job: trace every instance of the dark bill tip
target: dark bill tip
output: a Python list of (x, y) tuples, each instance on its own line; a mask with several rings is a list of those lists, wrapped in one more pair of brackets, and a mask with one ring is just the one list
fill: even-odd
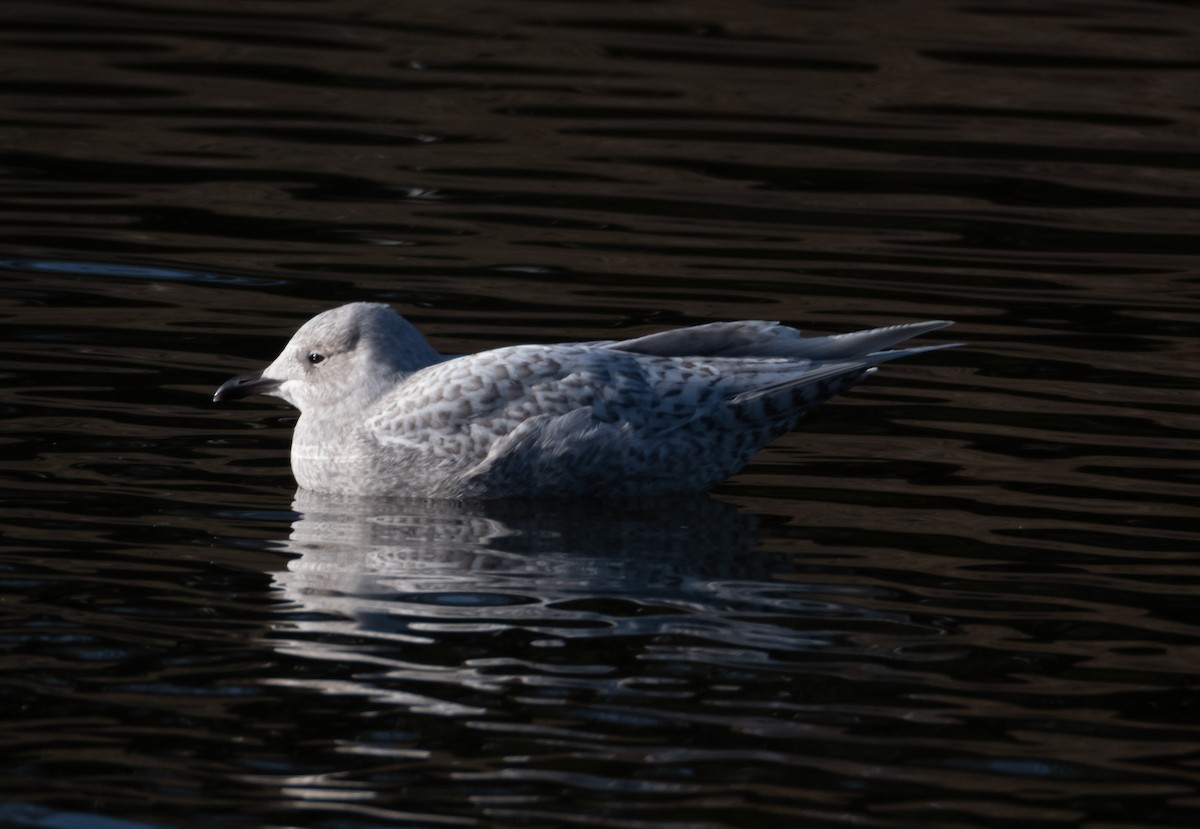
[(276, 380), (263, 377), (261, 371), (255, 374), (232, 378), (220, 386), (215, 393), (213, 399), (214, 403), (242, 398), (257, 394), (270, 394), (279, 388), (280, 382)]

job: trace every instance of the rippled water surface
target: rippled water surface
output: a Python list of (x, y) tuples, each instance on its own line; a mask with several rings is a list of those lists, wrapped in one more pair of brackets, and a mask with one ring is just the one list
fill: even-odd
[[(62, 829), (235, 826), (358, 827), (1180, 827), (1200, 824), (1200, 406), (1197, 359), (1200, 318), (1200, 19), (1187, 3), (1107, 2), (576, 3), (11, 0), (0, 5), (0, 330), (0, 825)], [(265, 398), (213, 407), (210, 394), (227, 376), (263, 366), (299, 324), (321, 309), (359, 298), (392, 303), (447, 353), (532, 341), (608, 338), (721, 319), (774, 318), (822, 333), (927, 318), (953, 318), (967, 347), (897, 363), (814, 416), (711, 495), (624, 504), (344, 502), (295, 491), (286, 457), (293, 412)]]

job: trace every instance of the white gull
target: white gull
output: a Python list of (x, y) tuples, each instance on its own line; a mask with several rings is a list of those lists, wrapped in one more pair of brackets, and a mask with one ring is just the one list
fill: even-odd
[(822, 337), (804, 337), (794, 328), (763, 321), (719, 322), (618, 341), (512, 346), (449, 359), (437, 353), (411, 324), (385, 304), (353, 303), (318, 314), (297, 331), (278, 358), (260, 373), (231, 379), (216, 391), (214, 402), (261, 393), (279, 397), (300, 410), (291, 450), (292, 469), (300, 488), (333, 494), (441, 498), (558, 497), (651, 495), (703, 491), (739, 471), (763, 446), (789, 430), (813, 407), (865, 379), (878, 363), (955, 344), (885, 350), (912, 337), (950, 325), (949, 321), (929, 321)]

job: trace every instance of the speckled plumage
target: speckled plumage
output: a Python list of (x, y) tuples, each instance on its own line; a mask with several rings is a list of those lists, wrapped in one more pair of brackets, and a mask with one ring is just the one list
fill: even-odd
[(714, 323), (623, 341), (514, 346), (451, 359), (439, 356), (412, 325), (385, 305), (354, 303), (324, 312), (302, 326), (277, 359), (258, 375), (230, 380), (213, 397), (219, 400), (261, 393), (278, 396), (301, 410), (292, 445), (292, 469), (301, 488), (350, 495), (395, 495), (438, 498), (629, 496), (705, 490), (740, 470), (760, 448), (793, 427), (815, 405), (861, 381), (880, 362), (947, 346), (882, 350), (950, 322), (934, 321), (825, 337), (801, 337), (797, 330), (769, 322)]

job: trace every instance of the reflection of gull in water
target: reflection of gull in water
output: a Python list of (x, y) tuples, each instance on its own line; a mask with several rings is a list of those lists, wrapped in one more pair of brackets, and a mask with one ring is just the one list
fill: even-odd
[[(357, 693), (443, 714), (468, 713), (453, 700), (459, 690), (437, 692), (433, 686), (490, 687), (500, 680), (490, 661), (520, 660), (519, 651), (530, 648), (543, 658), (571, 640), (678, 634), (697, 635), (723, 625), (719, 617), (748, 602), (737, 594), (747, 585), (764, 586), (772, 557), (752, 553), (756, 520), (727, 504), (699, 495), (644, 500), (636, 506), (557, 501), (552, 510), (532, 501), (385, 500), (326, 496), (299, 489), (295, 506), (301, 517), (295, 522), (287, 549), (298, 556), (275, 579), (275, 589), (297, 607), (290, 620), (271, 636), (275, 648), (305, 658), (374, 667), (374, 677), (358, 673), (353, 679), (281, 680), (282, 684), (310, 686), (327, 693)], [(462, 665), (442, 662), (462, 648), (465, 636), (470, 651), (484, 657)], [(755, 624), (742, 621), (735, 626), (747, 641), (755, 638)]]
[(437, 500), (369, 499), (328, 496), (299, 489), (294, 507), (303, 515), (294, 525), (288, 548), (301, 556), (289, 564), (290, 577), (311, 596), (315, 587), (334, 602), (351, 595), (359, 608), (363, 597), (385, 595), (389, 606), (415, 601), (426, 614), (441, 604), (456, 610), (469, 604), (514, 607), (528, 603), (532, 592), (542, 606), (563, 599), (608, 593), (626, 596), (688, 593), (687, 580), (703, 572), (705, 579), (735, 574), (764, 576), (761, 559), (748, 555), (755, 543), (755, 520), (726, 503), (698, 495), (643, 499), (638, 504), (559, 502), (551, 509), (532, 501), (457, 502)]
[(291, 605), (270, 637), (276, 650), (330, 667), (274, 682), (336, 694), (366, 695), (405, 708), (444, 715), (475, 715), (484, 697), (513, 684), (574, 688), (586, 693), (617, 677), (657, 673), (654, 664), (752, 669), (802, 654), (860, 647), (842, 640), (862, 624), (907, 624), (904, 615), (872, 606), (873, 587), (810, 585), (796, 573), (797, 558), (756, 550), (758, 519), (704, 494), (640, 500), (636, 505), (590, 505), (579, 502), (403, 500), (329, 496), (299, 490), (294, 505), (299, 514), (287, 546), (296, 557), (273, 578), (276, 592)]
[(330, 493), (455, 498), (621, 496), (703, 491), (740, 470), (760, 448), (794, 427), (807, 411), (864, 379), (880, 363), (946, 346), (886, 350), (907, 339), (951, 324), (940, 320), (825, 337), (802, 337), (797, 330), (772, 323), (751, 321), (708, 324), (623, 341), (515, 346), (447, 360), (436, 353), (415, 328), (385, 305), (356, 303), (322, 313), (300, 328), (278, 358), (258, 375), (230, 380), (216, 392), (215, 401), (260, 393), (279, 396), (301, 410), (292, 445), (292, 470), (302, 488)]

